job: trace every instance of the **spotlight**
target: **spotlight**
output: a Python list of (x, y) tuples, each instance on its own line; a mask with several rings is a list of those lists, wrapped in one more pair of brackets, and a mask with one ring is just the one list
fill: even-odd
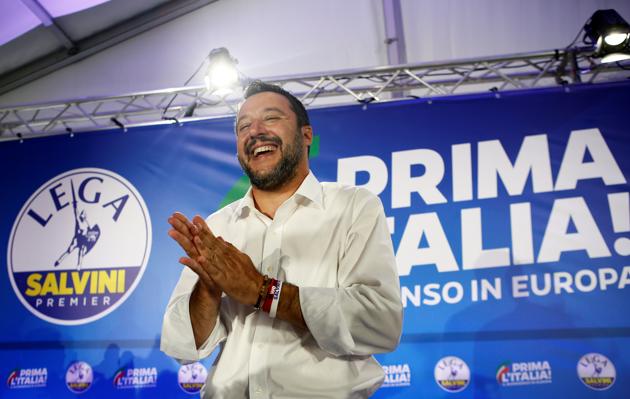
[(596, 11), (586, 23), (584, 27), (585, 35), (584, 42), (588, 37), (590, 44), (595, 46), (594, 57), (601, 57), (601, 63), (615, 62), (627, 59), (630, 59), (630, 25), (613, 9)]
[(239, 74), (236, 68), (237, 60), (232, 57), (227, 49), (222, 47), (212, 50), (208, 56), (208, 68), (204, 79), (207, 88), (214, 91), (219, 90), (229, 90), (239, 82)]

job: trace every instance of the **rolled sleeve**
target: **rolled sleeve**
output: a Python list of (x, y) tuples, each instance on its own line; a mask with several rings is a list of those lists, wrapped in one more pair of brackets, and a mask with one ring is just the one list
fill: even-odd
[(177, 285), (172, 295), (166, 310), (163, 321), (160, 348), (166, 354), (180, 361), (196, 361), (209, 356), (220, 342), (226, 338), (227, 334), (224, 326), (218, 316), (213, 330), (204, 343), (197, 349), (195, 342), (189, 310), (190, 297), (195, 285), (197, 281), (197, 276), (190, 270), (184, 269)]
[(350, 355), (367, 355), (392, 351), (398, 344), (402, 328), (402, 304), (400, 298), (399, 281), (392, 244), (382, 206), (379, 199), (370, 193), (363, 192), (355, 205), (355, 210), (352, 223), (346, 239), (345, 251), (339, 261), (337, 273), (338, 288), (310, 287), (300, 287), (299, 293), (302, 313), (309, 330), (320, 347), (327, 352), (337, 356)]

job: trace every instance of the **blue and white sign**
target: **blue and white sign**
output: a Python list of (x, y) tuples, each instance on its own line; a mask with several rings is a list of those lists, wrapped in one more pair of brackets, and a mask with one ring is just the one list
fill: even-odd
[(31, 313), (51, 323), (71, 325), (91, 322), (115, 310), (133, 291), (144, 273), (151, 249), (151, 221), (144, 200), (134, 187), (121, 176), (107, 170), (92, 168), (74, 169), (54, 177), (37, 189), (24, 205), (15, 222), (10, 236), (7, 260), (9, 275), (14, 291), (22, 303)]
[[(627, 116), (630, 102), (630, 82), (545, 89), (438, 98), (315, 109), (310, 112), (316, 138), (311, 150), (311, 168), (320, 181), (335, 181), (367, 187), (382, 199), (396, 256), (405, 313), (402, 341), (396, 352), (377, 355), (387, 379), (374, 398), (487, 398), (630, 397), (630, 348), (630, 319), (623, 310), (630, 301), (630, 127)], [(243, 195), (248, 185), (236, 158), (232, 117), (201, 121), (79, 134), (0, 143), (1, 188), (0, 246), (7, 273), (0, 280), (0, 303), (8, 320), (0, 331), (0, 372), (7, 380), (0, 393), (3, 398), (75, 397), (66, 385), (67, 364), (78, 358), (90, 365), (92, 374), (88, 395), (185, 398), (202, 388), (204, 373), (184, 368), (158, 350), (163, 312), (181, 271), (181, 250), (167, 235), (167, 217), (175, 211), (206, 216)], [(213, 359), (201, 362), (208, 371)]]

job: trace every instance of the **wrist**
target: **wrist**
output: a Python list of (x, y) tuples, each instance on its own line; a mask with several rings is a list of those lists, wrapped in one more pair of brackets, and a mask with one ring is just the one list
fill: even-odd
[(197, 283), (191, 295), (196, 298), (199, 298), (203, 300), (208, 300), (214, 302), (219, 302), (221, 298), (222, 292), (217, 286), (211, 286), (200, 279)]
[(257, 288), (255, 299), (251, 303), (256, 310), (260, 309), (264, 302), (271, 279), (266, 275), (259, 275), (257, 279), (258, 281), (256, 286)]

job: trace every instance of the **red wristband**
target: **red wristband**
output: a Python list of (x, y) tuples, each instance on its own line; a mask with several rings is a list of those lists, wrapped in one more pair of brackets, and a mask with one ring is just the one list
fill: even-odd
[(266, 297), (264, 302), (261, 308), (264, 312), (269, 313), (270, 311), (274, 296), (275, 288), (276, 290), (277, 280), (275, 279), (271, 279), (270, 283), (269, 283)]

